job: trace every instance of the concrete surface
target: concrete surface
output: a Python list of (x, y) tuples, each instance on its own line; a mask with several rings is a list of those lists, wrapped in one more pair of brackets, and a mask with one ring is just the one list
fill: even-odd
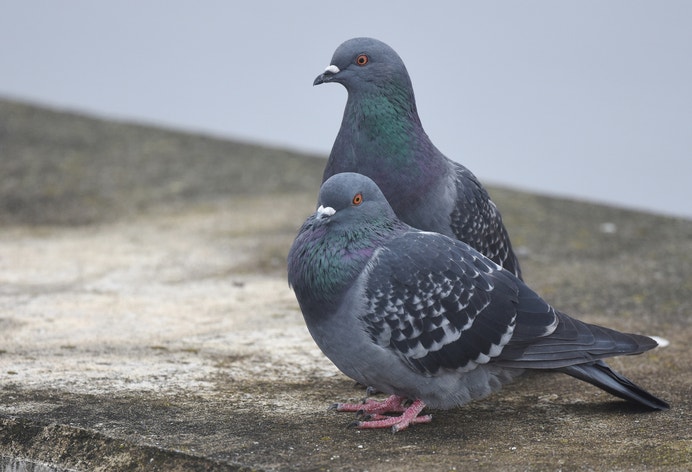
[(0, 466), (38, 470), (180, 470), (689, 470), (692, 466), (691, 388), (692, 222), (491, 188), (518, 248), (527, 281), (554, 305), (581, 319), (628, 331), (664, 336), (671, 346), (639, 356), (614, 359), (614, 367), (672, 404), (670, 412), (647, 413), (576, 380), (560, 374), (527, 375), (490, 398), (454, 410), (433, 412), (434, 421), (397, 434), (347, 429), (352, 416), (327, 410), (331, 402), (359, 398), (365, 393), (336, 370), (313, 344), (285, 278), (285, 255), (297, 229), (313, 207), (323, 161), (291, 153), (65, 114), (0, 100), (0, 197), (6, 200), (0, 211), (0, 362)]

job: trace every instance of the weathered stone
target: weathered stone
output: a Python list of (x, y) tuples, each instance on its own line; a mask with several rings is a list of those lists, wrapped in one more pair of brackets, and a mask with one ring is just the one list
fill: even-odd
[[(331, 402), (360, 398), (365, 394), (324, 359), (311, 340), (285, 278), (285, 255), (298, 227), (313, 208), (324, 161), (280, 151), (47, 111), (0, 101), (0, 196), (22, 203), (0, 209), (0, 333), (0, 467), (4, 456), (79, 470), (463, 470), (680, 470), (692, 467), (691, 398), (692, 222), (602, 206), (490, 188), (517, 246), (528, 283), (559, 308), (576, 317), (622, 330), (664, 336), (671, 346), (638, 356), (612, 360), (614, 367), (672, 404), (670, 412), (647, 413), (581, 382), (560, 374), (530, 374), (488, 399), (449, 411), (433, 411), (434, 421), (397, 434), (346, 429), (353, 417), (326, 410)], [(106, 182), (112, 170), (119, 176), (104, 199), (96, 183), (81, 181), (83, 175)], [(114, 149), (127, 149), (134, 155), (121, 162)], [(166, 152), (146, 154), (154, 141)], [(51, 201), (45, 188), (24, 187), (51, 183)]]

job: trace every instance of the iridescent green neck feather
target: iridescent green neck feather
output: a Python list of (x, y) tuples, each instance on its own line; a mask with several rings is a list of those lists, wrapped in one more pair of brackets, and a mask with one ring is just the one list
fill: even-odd
[[(288, 264), (289, 283), (293, 288), (305, 316), (325, 316), (329, 310), (324, 307), (337, 306), (347, 289), (351, 287), (379, 246), (398, 232), (405, 230), (406, 226), (397, 220), (377, 221), (364, 225), (350, 225), (345, 229), (316, 218), (312, 217), (304, 224), (289, 253)], [(320, 307), (319, 311), (315, 310), (316, 305)]]

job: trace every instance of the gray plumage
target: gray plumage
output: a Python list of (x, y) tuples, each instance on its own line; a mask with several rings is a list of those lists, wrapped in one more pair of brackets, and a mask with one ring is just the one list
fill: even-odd
[(521, 278), (521, 271), (499, 211), (480, 182), (466, 167), (445, 157), (433, 144), (424, 130), (418, 115), (411, 81), (404, 63), (394, 50), (380, 41), (370, 38), (355, 38), (342, 43), (335, 52), (330, 66), (314, 80), (314, 84), (333, 82), (341, 84), (349, 91), (341, 125), (324, 172), (323, 181), (335, 174), (343, 172), (356, 172), (369, 176), (378, 184), (398, 216), (407, 223), (419, 229), (438, 232), (464, 241)]
[(371, 179), (356, 173), (342, 173), (329, 178), (320, 189), (318, 211), (303, 224), (288, 255), (288, 278), (298, 300), (308, 328), (317, 345), (342, 372), (362, 384), (399, 397), (422, 401), (432, 408), (450, 408), (490, 394), (526, 369), (558, 370), (595, 385), (615, 395), (652, 409), (667, 409), (669, 405), (609, 368), (601, 359), (617, 355), (638, 354), (658, 345), (650, 337), (624, 333), (578, 321), (556, 310), (514, 275), (464, 243), (440, 234), (417, 230), (398, 219), (379, 188)]

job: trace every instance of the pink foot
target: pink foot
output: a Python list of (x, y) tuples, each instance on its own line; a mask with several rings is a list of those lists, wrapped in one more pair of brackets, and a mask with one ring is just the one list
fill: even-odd
[[(433, 419), (431, 415), (426, 415), (418, 416), (424, 408), (426, 404), (421, 400), (417, 400), (407, 407), (405, 405), (407, 399), (396, 395), (392, 395), (386, 399), (382, 401), (368, 399), (360, 404), (336, 404), (332, 407), (338, 411), (343, 411), (356, 412), (358, 416), (364, 418), (364, 421), (357, 421), (349, 425), (361, 429), (375, 429), (391, 427), (392, 432), (402, 431), (410, 425), (429, 422)], [(389, 416), (384, 413), (402, 412), (401, 416)]]
[(406, 410), (405, 404), (407, 400), (406, 398), (395, 395), (390, 395), (387, 399), (380, 401), (368, 398), (363, 400), (361, 403), (336, 403), (332, 405), (331, 409), (344, 412), (356, 412), (359, 416), (383, 414), (389, 412), (402, 412)]

